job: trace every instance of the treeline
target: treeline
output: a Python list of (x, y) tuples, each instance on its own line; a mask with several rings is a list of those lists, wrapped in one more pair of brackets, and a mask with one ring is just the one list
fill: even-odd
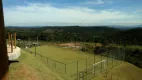
[(109, 39), (111, 39), (115, 42), (119, 44), (123, 44), (134, 45), (142, 45), (142, 34), (141, 36), (142, 32), (142, 28), (133, 28), (135, 29), (131, 29), (126, 31), (121, 31), (120, 33), (110, 36)]
[(90, 42), (96, 42), (104, 44), (113, 43), (120, 44), (131, 45), (135, 44), (136, 45), (142, 45), (142, 28), (138, 28), (127, 30), (123, 30), (115, 28), (111, 28), (106, 26), (97, 27), (85, 27), (73, 26), (70, 26), (66, 27), (47, 27), (35, 28), (29, 27), (31, 28), (19, 27), (7, 27), (6, 29), (6, 33), (9, 32), (13, 33), (16, 32), (17, 34), (17, 38), (24, 40), (36, 40), (37, 35), (39, 38), (39, 40), (55, 42), (57, 41), (66, 42), (73, 41)]
[(109, 35), (115, 34), (116, 33), (120, 31), (120, 30), (114, 28), (104, 27), (81, 27), (75, 26), (71, 26), (69, 27), (48, 27), (36, 28), (32, 28), (16, 27), (10, 27), (6, 28), (6, 32), (10, 32), (12, 33), (16, 32), (17, 34), (17, 38), (19, 38), (23, 40), (27, 40), (30, 39), (35, 40), (37, 36), (38, 36), (40, 40), (47, 41), (60, 41), (62, 42), (75, 41), (92, 42), (100, 42), (104, 41), (103, 39), (107, 37)]

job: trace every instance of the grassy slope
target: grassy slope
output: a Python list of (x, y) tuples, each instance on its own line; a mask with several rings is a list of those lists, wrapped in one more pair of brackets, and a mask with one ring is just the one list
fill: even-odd
[[(18, 60), (20, 62), (16, 63), (12, 63), (10, 66), (10, 73), (9, 71), (10, 77), (9, 75), (10, 80), (72, 80), (66, 77), (64, 76), (66, 75), (59, 74), (54, 71), (49, 69), (41, 60), (36, 58), (32, 55), (26, 52), (25, 52), (23, 53), (22, 54)], [(117, 78), (119, 78), (118, 80), (141, 80), (142, 78), (141, 73), (142, 75), (142, 69), (140, 69), (133, 65), (125, 62), (126, 63), (121, 64), (121, 65), (114, 68), (108, 72), (108, 75), (107, 80), (111, 80), (110, 78), (111, 74), (113, 76), (112, 79), (113, 80), (117, 80)], [(93, 79), (94, 80), (106, 80), (104, 77), (105, 74), (103, 74)]]
[[(80, 52), (79, 52), (67, 49), (63, 48), (61, 48), (53, 46), (39, 46), (41, 47), (37, 47), (37, 53), (38, 53), (45, 56), (55, 60), (59, 60), (58, 61), (66, 63), (78, 60), (78, 59), (82, 59), (83, 57), (76, 53), (82, 53)], [(30, 49), (34, 52), (34, 48)]]
[(114, 68), (108, 72), (108, 77), (105, 79), (104, 75), (105, 77), (106, 74), (105, 73), (93, 79), (94, 80), (106, 80), (107, 78), (107, 80), (111, 80), (111, 74), (112, 76), (112, 80), (117, 80), (118, 77), (118, 80), (142, 80), (142, 69), (139, 68), (129, 63), (126, 62), (121, 65)]
[[(66, 49), (59, 48), (51, 46), (42, 46), (37, 48), (37, 52), (42, 54), (43, 55), (51, 58), (57, 60), (65, 62), (68, 61), (66, 62), (70, 61), (69, 62), (73, 60), (73, 61), (78, 59), (81, 58), (79, 59), (85, 58), (86, 53), (81, 52), (77, 51), (74, 51)], [(119, 80), (138, 80), (142, 79), (142, 77), (139, 75), (142, 74), (142, 70), (131, 64), (124, 62), (126, 63), (121, 64), (123, 65), (118, 66), (115, 68), (111, 70), (110, 71), (108, 74), (108, 78), (110, 78), (110, 74), (113, 76), (113, 80), (115, 80), (115, 79), (117, 80), (117, 76), (119, 78), (120, 78)], [(71, 71), (75, 71), (74, 70), (72, 70), (77, 68), (72, 66), (74, 65), (71, 65), (72, 68), (69, 68), (71, 73)], [(104, 77), (100, 76), (99, 76), (97, 80), (101, 80), (101, 79), (103, 80)], [(88, 58), (92, 58), (93, 58), (91, 54), (87, 54)], [(80, 64), (79, 68), (82, 68), (81, 66), (84, 66), (86, 65)], [(99, 58), (99, 57), (100, 56), (96, 57)], [(89, 59), (91, 60), (93, 59)], [(74, 66), (76, 66), (75, 64)]]
[[(87, 58), (87, 65), (88, 69), (90, 67), (92, 67), (92, 65), (94, 62), (94, 55), (92, 54), (87, 53), (79, 51), (74, 51), (70, 49), (66, 48), (57, 47), (53, 46), (39, 46), (41, 47), (37, 47), (37, 53), (50, 58), (54, 60), (55, 60), (65, 63), (69, 63), (75, 61), (74, 63), (67, 65), (67, 71), (68, 73), (66, 74), (71, 75), (76, 74), (77, 69), (77, 65), (76, 61), (79, 60), (80, 60), (78, 63), (79, 71), (82, 71), (86, 69), (86, 56)], [(95, 59), (96, 63), (97, 62), (101, 61), (101, 56), (96, 56)], [(61, 67), (58, 63), (57, 66), (61, 69), (63, 69), (59, 72), (64, 72), (64, 67), (62, 64)], [(111, 65), (112, 63), (110, 62), (112, 62), (110, 58), (108, 59), (109, 63), (108, 61), (109, 66), (108, 64), (109, 68), (113, 67)], [(113, 61), (119, 63), (121, 62), (117, 60), (116, 60)], [(107, 58), (106, 57), (102, 57), (103, 60)], [(30, 49), (33, 51), (34, 51), (34, 48)], [(100, 67), (101, 67), (101, 65), (97, 66)], [(99, 68), (98, 72), (100, 70)], [(51, 63), (50, 65), (52, 65)]]
[[(69, 63), (75, 61), (83, 59), (86, 59), (86, 56), (89, 58), (90, 62), (93, 62), (94, 59), (94, 55), (92, 54), (90, 54), (86, 52), (82, 52), (78, 50), (75, 50), (77, 51), (68, 48), (64, 48), (53, 46), (40, 46), (36, 48), (36, 51), (39, 55), (40, 54), (49, 58), (55, 60), (65, 63)], [(99, 61), (100, 61), (100, 56), (97, 56), (96, 54), (96, 62)], [(30, 49), (31, 51), (35, 52), (35, 48), (34, 47)], [(92, 63), (91, 64), (92, 66)]]
[(14, 63), (13, 62), (10, 66), (9, 73), (10, 76), (9, 77), (10, 80), (64, 80), (65, 78), (64, 76), (64, 79), (63, 79), (53, 71), (52, 71), (41, 61), (37, 59), (32, 55), (26, 52), (23, 52), (19, 59), (17, 60), (20, 62)]

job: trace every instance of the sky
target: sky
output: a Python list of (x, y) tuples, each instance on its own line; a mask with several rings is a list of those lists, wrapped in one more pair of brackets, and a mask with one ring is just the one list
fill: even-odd
[(8, 26), (70, 26), (71, 25), (87, 26), (109, 25), (122, 25), (126, 26), (137, 25), (142, 25), (142, 0), (3, 0), (4, 15), (5, 25)]

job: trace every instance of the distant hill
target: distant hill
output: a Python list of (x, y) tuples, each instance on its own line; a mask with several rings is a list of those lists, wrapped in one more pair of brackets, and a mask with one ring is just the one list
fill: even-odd
[(98, 35), (102, 34), (106, 35), (105, 34), (107, 35), (111, 33), (111, 34), (114, 33), (115, 33), (121, 30), (118, 29), (105, 26), (100, 26), (102, 27), (97, 26), (93, 27), (86, 27), (72, 26), (69, 26), (65, 27), (47, 27), (43, 29), (59, 30), (65, 33), (71, 32), (69, 33), (84, 33), (88, 34), (91, 33), (89, 34), (94, 33), (94, 35)]
[(6, 33), (9, 32), (13, 33), (16, 32), (17, 34), (17, 38), (23, 39), (26, 40), (30, 38), (30, 39), (35, 40), (38, 35), (40, 40), (49, 41), (65, 41), (63, 42), (72, 41), (77, 41), (94, 42), (98, 42), (102, 43), (103, 42), (107, 42), (112, 43), (112, 42), (124, 44), (133, 44), (142, 45), (142, 38), (141, 33), (142, 35), (142, 29), (141, 27), (137, 28), (130, 29), (126, 28), (127, 29), (121, 28), (116, 28), (105, 26), (81, 26), (83, 27), (79, 26), (49, 26), (45, 27), (6, 27)]
[(114, 35), (113, 36), (112, 38), (117, 42), (119, 41), (117, 40), (121, 40), (121, 42), (126, 43), (133, 44), (137, 45), (135, 44), (139, 45), (137, 44), (142, 44), (142, 34), (141, 36), (142, 32), (142, 28), (138, 27), (140, 28), (134, 28), (129, 30), (123, 31), (121, 31), (121, 32)]
[[(85, 41), (89, 39), (90, 38), (92, 38), (98, 36), (96, 37), (100, 36), (98, 37), (113, 35), (111, 34), (115, 34), (121, 31), (120, 29), (108, 27), (106, 26), (91, 26), (87, 27), (73, 26), (65, 26), (61, 27), (63, 26), (58, 27), (56, 26), (52, 27), (48, 26), (49, 27), (37, 27), (39, 28), (35, 27), (6, 27), (6, 32), (10, 32), (12, 33), (16, 32), (17, 33), (17, 37), (23, 39), (28, 39), (30, 36), (31, 40), (32, 38), (33, 37), (39, 36), (39, 39), (48, 41), (55, 40), (59, 40), (61, 41), (61, 39), (65, 39), (62, 41), (66, 41), (75, 40), (75, 39), (79, 41)], [(33, 40), (34, 39), (36, 38), (33, 38)], [(75, 37), (76, 35), (76, 39)], [(59, 38), (60, 36), (60, 39)]]
[(119, 34), (120, 35), (124, 34), (122, 35), (124, 36), (137, 36), (141, 37), (142, 35), (141, 36), (142, 32), (142, 28), (138, 27), (140, 28), (134, 28), (127, 31), (125, 31)]

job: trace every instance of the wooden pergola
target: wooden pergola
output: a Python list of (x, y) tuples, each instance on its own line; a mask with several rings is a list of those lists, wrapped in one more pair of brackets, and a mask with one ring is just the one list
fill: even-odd
[(9, 68), (8, 63), (8, 57), (7, 52), (6, 41), (5, 34), (4, 21), (3, 9), (2, 0), (0, 0), (0, 80), (8, 80), (8, 66)]

